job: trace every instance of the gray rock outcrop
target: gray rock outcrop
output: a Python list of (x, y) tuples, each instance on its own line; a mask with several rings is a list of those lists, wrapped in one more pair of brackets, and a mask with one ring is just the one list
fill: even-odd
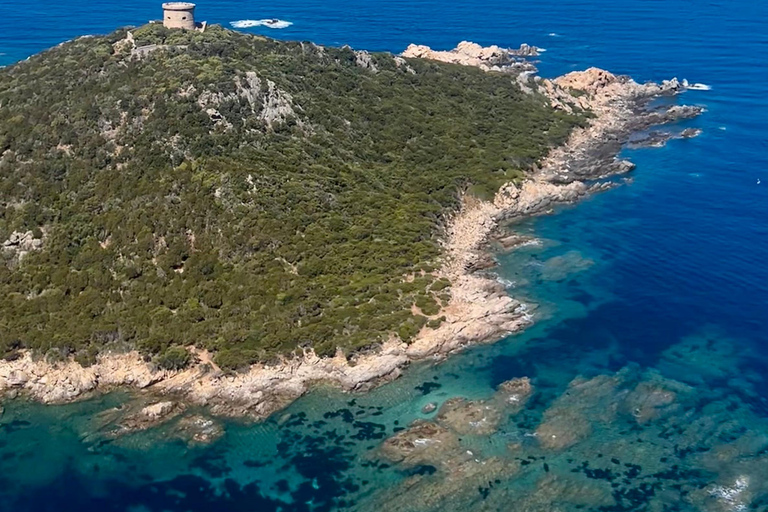
[(21, 261), (29, 252), (40, 250), (43, 246), (43, 237), (39, 238), (35, 238), (34, 233), (30, 231), (23, 232), (15, 231), (10, 234), (8, 239), (2, 242), (0, 248), (5, 255), (10, 255), (18, 261)]
[(487, 47), (468, 41), (462, 41), (453, 49), (449, 51), (435, 51), (430, 46), (410, 44), (400, 56), (408, 58), (419, 58), (433, 60), (455, 64), (478, 67), (487, 71), (534, 71), (535, 67), (521, 58), (537, 56), (540, 49), (524, 44), (517, 50), (502, 48), (495, 45)]

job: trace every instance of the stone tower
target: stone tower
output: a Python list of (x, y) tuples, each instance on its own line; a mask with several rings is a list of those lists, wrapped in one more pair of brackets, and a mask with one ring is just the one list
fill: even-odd
[(194, 17), (195, 4), (186, 2), (168, 2), (162, 4), (163, 10), (163, 26), (170, 29), (185, 29), (192, 30), (196, 28)]

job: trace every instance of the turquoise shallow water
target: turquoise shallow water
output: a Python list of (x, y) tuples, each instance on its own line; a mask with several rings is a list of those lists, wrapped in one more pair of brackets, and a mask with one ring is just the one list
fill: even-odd
[[(708, 112), (687, 124), (704, 130), (697, 139), (672, 141), (664, 148), (626, 151), (638, 165), (631, 183), (514, 228), (540, 238), (541, 244), (500, 256), (498, 272), (515, 294), (539, 305), (534, 328), (493, 345), (474, 348), (438, 366), (411, 367), (403, 378), (362, 397), (319, 389), (261, 425), (222, 422), (227, 434), (210, 446), (191, 445), (177, 434), (177, 424), (113, 440), (114, 408), (127, 399), (119, 394), (56, 408), (11, 401), (0, 419), (0, 510), (26, 511), (53, 510), (514, 510), (768, 510), (768, 266), (768, 30), (768, 7), (760, 2), (567, 1), (514, 5), (493, 0), (485, 3), (391, 2), (273, 2), (267, 7), (240, 1), (199, 2), (198, 17), (216, 22), (277, 17), (294, 23), (281, 31), (258, 27), (247, 30), (276, 36), (400, 52), (410, 41), (446, 48), (463, 39), (514, 46), (524, 42), (547, 48), (539, 67), (546, 76), (595, 65), (647, 80), (676, 76), (709, 85), (712, 90), (687, 92), (680, 100), (705, 106)], [(527, 375), (537, 390), (523, 411), (505, 417), (491, 436), (461, 436), (461, 456), (451, 452), (411, 468), (384, 460), (378, 451), (381, 441), (422, 416), (421, 406), (459, 396), (477, 400), (490, 397), (500, 382)], [(0, 0), (0, 64), (8, 64), (62, 40), (156, 17), (156, 3), (143, 0), (96, 11), (85, 1), (40, 1), (28, 8)], [(546, 449), (537, 434), (545, 424), (575, 438), (568, 447)]]

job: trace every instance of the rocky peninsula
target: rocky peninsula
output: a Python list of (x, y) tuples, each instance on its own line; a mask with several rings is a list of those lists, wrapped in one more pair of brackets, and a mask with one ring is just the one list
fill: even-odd
[[(585, 127), (574, 129), (565, 144), (552, 150), (526, 179), (511, 181), (501, 186), (492, 200), (483, 200), (466, 193), (459, 209), (447, 219), (442, 237), (443, 257), (433, 276), (450, 281), (450, 297), (435, 314), (423, 314), (431, 320), (442, 320), (424, 325), (408, 344), (394, 334), (379, 346), (347, 355), (339, 349), (334, 357), (319, 356), (309, 347), (296, 357), (284, 357), (276, 362), (252, 364), (247, 371), (223, 371), (205, 349), (189, 348), (193, 363), (184, 369), (161, 369), (137, 352), (101, 354), (87, 367), (72, 359), (50, 362), (24, 349), (14, 357), (0, 361), (0, 392), (9, 397), (26, 396), (47, 403), (63, 403), (115, 388), (131, 388), (156, 399), (136, 425), (147, 426), (179, 411), (172, 403), (176, 401), (209, 407), (213, 414), (263, 418), (287, 405), (319, 383), (329, 384), (347, 391), (362, 391), (397, 378), (410, 362), (440, 359), (471, 344), (495, 341), (532, 323), (531, 306), (512, 298), (495, 279), (475, 271), (488, 261), (489, 242), (499, 231), (500, 222), (551, 212), (554, 205), (575, 202), (589, 194), (614, 185), (596, 180), (630, 171), (634, 165), (616, 156), (633, 133), (701, 114), (701, 108), (685, 106), (656, 106), (652, 100), (685, 92), (684, 84), (676, 80), (644, 84), (594, 68), (549, 80), (532, 75), (532, 64), (521, 58), (536, 55), (537, 49), (525, 45), (516, 51), (464, 43), (450, 52), (435, 52), (427, 47), (410, 45), (401, 57), (406, 64), (411, 59), (430, 59), (479, 68), (487, 72), (508, 74), (525, 92), (545, 94), (552, 108), (563, 112), (586, 111), (592, 114)], [(438, 424), (451, 424), (451, 411), (441, 409)], [(456, 403), (453, 408), (465, 408), (469, 405)]]

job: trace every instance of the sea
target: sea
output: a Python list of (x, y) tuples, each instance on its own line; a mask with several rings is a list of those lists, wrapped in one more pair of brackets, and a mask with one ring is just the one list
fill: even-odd
[[(266, 421), (257, 424), (208, 417), (205, 410), (186, 411), (225, 430), (223, 436), (208, 445), (180, 436), (178, 423), (118, 437), (114, 418), (131, 397), (117, 392), (70, 405), (44, 406), (19, 400), (6, 402), (0, 421), (0, 511), (133, 511), (519, 511), (768, 511), (768, 2), (753, 0), (553, 0), (522, 1), (350, 0), (199, 0), (195, 17), (249, 33), (375, 51), (402, 52), (411, 42), (448, 50), (463, 40), (514, 48), (525, 42), (545, 49), (536, 65), (546, 78), (595, 65), (642, 81), (681, 78), (700, 85), (675, 100), (704, 107), (705, 114), (674, 127), (701, 129), (699, 137), (669, 141), (664, 147), (624, 150), (637, 167), (618, 187), (509, 228), (535, 238), (537, 242), (498, 256), (497, 279), (530, 305), (534, 326), (493, 344), (473, 347), (440, 363), (413, 365), (400, 379), (366, 394), (345, 394), (333, 389), (317, 389)], [(37, 0), (31, 3), (0, 0), (0, 65), (9, 65), (66, 40), (161, 18), (160, 0), (93, 2), (85, 0)], [(527, 376), (535, 391), (521, 412), (504, 413), (491, 435), (452, 434), (447, 446), (401, 462), (384, 457), (382, 443), (417, 420), (435, 419), (422, 407), (458, 397), (484, 408), (501, 382)]]

